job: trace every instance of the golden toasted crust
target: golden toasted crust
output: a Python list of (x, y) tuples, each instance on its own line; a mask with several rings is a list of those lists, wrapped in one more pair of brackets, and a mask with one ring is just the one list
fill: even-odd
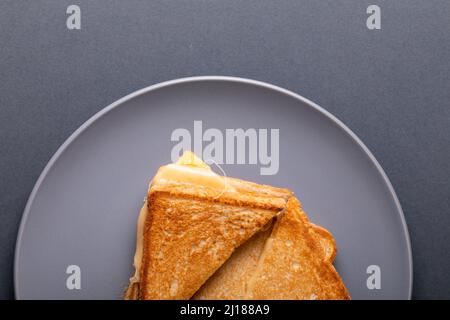
[(124, 299), (127, 300), (140, 300), (139, 292), (140, 288), (140, 282), (132, 282), (130, 281), (129, 285), (125, 290), (124, 295)]
[(267, 240), (270, 236), (273, 228), (273, 223), (271, 220), (265, 227), (236, 250), (232, 255), (196, 293), (192, 298), (195, 300), (241, 300), (246, 298), (246, 289), (247, 285), (258, 265), (258, 262)]
[(233, 178), (221, 177), (225, 182), (223, 188), (212, 187), (187, 183), (173, 182), (169, 181), (165, 183), (154, 185), (150, 188), (148, 198), (153, 193), (157, 192), (166, 193), (175, 198), (179, 196), (192, 198), (207, 202), (215, 202), (223, 204), (227, 204), (237, 206), (247, 206), (261, 209), (274, 210), (280, 211), (284, 209), (288, 199), (292, 196), (292, 192), (287, 189), (277, 188), (270, 186), (257, 184)]
[[(225, 192), (216, 198), (211, 196), (218, 191), (199, 186), (159, 185), (151, 188), (147, 199), (149, 213), (145, 222), (143, 256), (140, 276), (139, 299), (189, 299), (200, 287), (230, 256), (236, 248), (246, 241), (266, 224), (285, 207), (287, 196), (283, 191), (273, 188), (258, 187), (259, 192), (255, 191), (253, 186), (245, 187), (242, 182), (233, 182), (240, 192)], [(129, 295), (132, 296), (132, 287)]]
[(318, 243), (320, 248), (321, 248), (324, 260), (330, 263), (333, 263), (337, 253), (336, 243), (332, 235), (329, 231), (322, 227), (316, 225), (310, 222), (309, 223), (310, 228), (309, 230), (312, 236)]
[(332, 265), (336, 252), (335, 242), (331, 234), (325, 229), (310, 223), (301, 209), (300, 203), (293, 197), (288, 203), (287, 209), (274, 225), (264, 231), (258, 233), (238, 249), (216, 273), (208, 280), (194, 296), (193, 299), (223, 299), (227, 300), (238, 299), (350, 299), (348, 293), (340, 278)]
[(325, 234), (322, 230), (310, 224), (299, 203), (295, 197), (291, 197), (288, 202), (283, 216), (279, 218), (261, 256), (258, 267), (247, 289), (248, 299), (350, 299), (348, 292), (330, 260), (334, 254), (329, 251), (324, 251), (320, 241), (316, 240), (314, 235)]
[(148, 208), (143, 231), (143, 250), (139, 277), (133, 279), (125, 293), (125, 299), (351, 299), (332, 263), (336, 255), (336, 245), (332, 235), (325, 229), (310, 223), (299, 202), (289, 190), (262, 185), (231, 178), (222, 178), (226, 180), (223, 189), (170, 181), (154, 185), (150, 188), (147, 199)]

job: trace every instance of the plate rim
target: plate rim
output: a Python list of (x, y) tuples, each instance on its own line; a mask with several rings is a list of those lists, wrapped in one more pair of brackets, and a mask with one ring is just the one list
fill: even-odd
[(20, 300), (19, 289), (19, 281), (18, 274), (20, 251), (23, 236), (32, 204), (41, 185), (49, 172), (70, 144), (74, 141), (89, 127), (102, 117), (122, 104), (147, 93), (171, 86), (185, 83), (219, 81), (250, 85), (270, 90), (290, 97), (300, 101), (309, 107), (327, 118), (347, 134), (358, 146), (368, 158), (370, 162), (374, 165), (388, 190), (394, 202), (400, 218), (407, 249), (408, 261), (409, 282), (408, 287), (408, 299), (412, 299), (413, 279), (413, 263), (411, 243), (407, 223), (400, 202), (392, 185), (387, 175), (375, 157), (365, 144), (359, 139), (357, 135), (335, 116), (314, 102), (294, 92), (266, 82), (240, 77), (213, 75), (207, 76), (196, 76), (179, 78), (158, 83), (137, 90), (113, 102), (96, 113), (75, 130), (63, 143), (52, 156), (40, 174), (31, 192), (22, 215), (16, 239), (13, 267), (14, 295), (16, 299)]

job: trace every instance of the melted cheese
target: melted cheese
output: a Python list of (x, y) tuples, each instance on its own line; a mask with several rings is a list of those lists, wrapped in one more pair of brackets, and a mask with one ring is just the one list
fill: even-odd
[(164, 166), (159, 169), (153, 180), (152, 185), (163, 184), (168, 182), (173, 183), (180, 183), (206, 186), (211, 188), (218, 189), (222, 192), (226, 186), (225, 178), (212, 171), (210, 167), (193, 153), (187, 150), (179, 159), (176, 163), (175, 163)]
[(140, 276), (140, 272), (143, 254), (143, 246), (144, 228), (145, 222), (148, 214), (147, 201), (145, 201), (143, 206), (140, 211), (138, 219), (137, 228), (137, 234), (136, 249), (133, 264), (135, 268), (135, 273), (129, 282), (139, 282)]

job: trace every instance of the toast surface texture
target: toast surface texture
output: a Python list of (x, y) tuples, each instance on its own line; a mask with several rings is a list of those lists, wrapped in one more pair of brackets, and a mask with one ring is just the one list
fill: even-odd
[(223, 299), (227, 300), (240, 299), (296, 299), (306, 300), (313, 299), (350, 299), (348, 292), (332, 264), (336, 253), (336, 247), (333, 237), (328, 231), (309, 222), (296, 198), (292, 197), (288, 202), (286, 210), (268, 229), (260, 232), (254, 236), (234, 253), (220, 269), (210, 278), (194, 296), (193, 299)]
[(348, 292), (329, 258), (334, 258), (334, 249), (328, 250), (323, 250), (322, 242), (316, 240), (318, 235), (324, 231), (311, 226), (298, 201), (295, 197), (290, 197), (285, 213), (277, 223), (261, 257), (261, 261), (252, 280), (249, 284), (248, 293), (249, 299), (343, 299), (350, 299)]
[(205, 164), (201, 164), (198, 184), (195, 169), (188, 167), (180, 178), (180, 173), (168, 165), (160, 169), (151, 184), (138, 221), (137, 247), (134, 263), (136, 270), (125, 293), (125, 299), (341, 299), (350, 299), (348, 292), (332, 264), (336, 254), (336, 244), (331, 234), (325, 229), (310, 223), (299, 202), (290, 190), (214, 175)]
[(131, 285), (127, 293), (128, 298), (151, 299), (190, 299), (198, 290), (231, 255), (235, 250), (261, 229), (284, 208), (290, 192), (282, 189), (253, 185), (237, 180), (232, 180), (233, 192), (223, 192), (219, 198), (211, 197), (218, 191), (205, 187), (167, 184), (151, 187), (146, 201), (148, 211), (144, 226), (143, 249), (139, 284)]

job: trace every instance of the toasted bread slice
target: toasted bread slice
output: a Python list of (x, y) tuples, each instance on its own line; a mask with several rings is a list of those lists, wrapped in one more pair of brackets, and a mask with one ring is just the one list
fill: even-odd
[(287, 208), (272, 226), (260, 232), (236, 251), (224, 265), (210, 278), (194, 296), (193, 299), (338, 299), (351, 299), (332, 263), (336, 254), (336, 247), (334, 239), (328, 231), (309, 222), (296, 199), (292, 197), (288, 202)]
[(146, 201), (141, 211), (138, 223), (137, 245), (134, 263), (136, 271), (125, 294), (125, 299), (351, 299), (332, 263), (336, 255), (336, 244), (331, 234), (325, 229), (310, 223), (300, 204), (291, 191), (220, 176), (212, 172), (210, 168), (191, 153), (186, 153), (177, 163), (161, 167), (150, 186)]
[(241, 300), (246, 298), (246, 289), (247, 285), (257, 268), (258, 262), (267, 240), (270, 236), (273, 228), (273, 223), (271, 220), (266, 226), (249, 240), (236, 250), (233, 254), (201, 288), (192, 298), (195, 300)]
[[(170, 167), (170, 165), (160, 169), (149, 189), (146, 206), (141, 212), (141, 227), (138, 231), (138, 243), (135, 260), (136, 274), (132, 279), (125, 295), (125, 299), (189, 299), (214, 273), (231, 255), (235, 250), (260, 230), (285, 208), (291, 192), (287, 190), (260, 185), (236, 179), (227, 178), (216, 175), (206, 169)], [(144, 235), (139, 240), (139, 233)]]
[(350, 299), (348, 292), (330, 260), (335, 255), (334, 250), (322, 250), (321, 241), (317, 241), (317, 235), (321, 234), (323, 239), (327, 238), (322, 230), (310, 224), (298, 200), (292, 196), (287, 203), (287, 207), (282, 217), (277, 222), (261, 256), (259, 265), (247, 288), (247, 297), (251, 299)]

